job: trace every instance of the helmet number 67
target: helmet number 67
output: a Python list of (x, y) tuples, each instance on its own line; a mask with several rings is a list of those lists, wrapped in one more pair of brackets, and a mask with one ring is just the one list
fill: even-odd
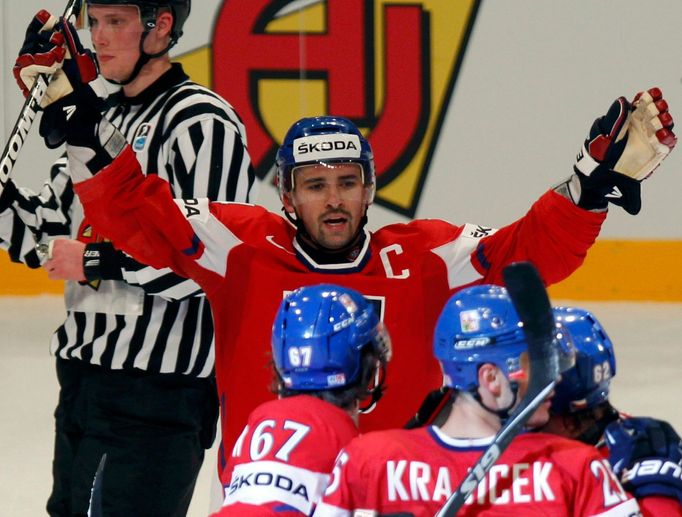
[(294, 367), (298, 367), (302, 366), (306, 367), (310, 366), (311, 362), (312, 354), (312, 346), (303, 346), (299, 347), (293, 347), (289, 348), (288, 352), (289, 360), (290, 364)]

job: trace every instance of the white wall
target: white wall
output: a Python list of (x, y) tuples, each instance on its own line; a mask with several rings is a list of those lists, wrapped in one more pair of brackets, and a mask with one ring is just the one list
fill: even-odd
[[(416, 216), (499, 226), (520, 215), (541, 192), (571, 172), (573, 158), (593, 119), (604, 112), (617, 95), (633, 96), (639, 90), (657, 85), (662, 88), (671, 106), (671, 112), (682, 120), (682, 98), (680, 50), (682, 46), (682, 1), (664, 0), (643, 3), (638, 0), (509, 0), (483, 0), (469, 47)], [(637, 218), (613, 209), (601, 237), (682, 239), (678, 198), (682, 188), (682, 151), (677, 150), (644, 187), (644, 209)], [(60, 13), (64, 2), (55, 0), (26, 1), (2, 0), (1, 44), (5, 72), (0, 89), (5, 119), (0, 135), (4, 143), (22, 101), (10, 70), (28, 21), (40, 7)], [(218, 0), (196, 0), (177, 53), (208, 45)], [(34, 187), (39, 185), (56, 153), (46, 151), (35, 134), (30, 139), (15, 170), (20, 184)], [(371, 220), (374, 227), (400, 219), (395, 213), (376, 207)], [(264, 186), (261, 202), (274, 210), (279, 204), (274, 191)]]

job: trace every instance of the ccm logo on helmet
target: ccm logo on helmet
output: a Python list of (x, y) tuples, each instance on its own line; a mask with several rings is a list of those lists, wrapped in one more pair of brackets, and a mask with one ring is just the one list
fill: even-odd
[(294, 140), (293, 147), (295, 162), (307, 162), (315, 160), (332, 159), (356, 159), (361, 157), (361, 145), (358, 135), (328, 134), (302, 137)]
[(457, 350), (464, 350), (469, 349), (486, 346), (491, 343), (491, 339), (487, 337), (480, 337), (467, 340), (459, 340), (454, 343), (454, 348)]

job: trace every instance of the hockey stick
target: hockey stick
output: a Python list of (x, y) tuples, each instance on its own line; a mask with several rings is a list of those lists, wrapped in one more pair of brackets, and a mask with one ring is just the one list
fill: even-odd
[(105, 452), (102, 456), (94, 476), (87, 517), (103, 517), (102, 500), (102, 493), (103, 473), (106, 463), (107, 455)]
[[(47, 88), (52, 76), (45, 74), (41, 74), (37, 79), (32, 87), (28, 96), (25, 101), (2, 154), (0, 165), (0, 194), (9, 180), (11, 172), (18, 158), (19, 153), (25, 142), (33, 122), (40, 108), (40, 103), (46, 92)], [(69, 0), (63, 15), (66, 19), (76, 16), (81, 12), (82, 0)]]
[(558, 361), (552, 345), (555, 325), (552, 310), (547, 293), (536, 269), (529, 262), (519, 262), (506, 267), (503, 273), (506, 288), (521, 320), (528, 345), (528, 354), (530, 365), (530, 378), (528, 388), (518, 407), (512, 412), (509, 419), (496, 435), (492, 443), (484, 452), (457, 489), (448, 499), (435, 517), (454, 517), (459, 510), (514, 438), (522, 429), (524, 425), (546, 398), (554, 387), (559, 374)]

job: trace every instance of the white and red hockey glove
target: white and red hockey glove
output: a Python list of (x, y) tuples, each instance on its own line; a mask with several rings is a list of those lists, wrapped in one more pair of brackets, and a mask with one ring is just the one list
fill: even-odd
[(27, 28), (24, 41), (20, 50), (13, 69), (14, 76), (24, 96), (28, 97), (30, 91), (40, 74), (54, 76), (41, 102), (43, 108), (70, 92), (71, 88), (67, 79), (62, 74), (56, 75), (61, 67), (66, 54), (63, 35), (53, 30), (58, 20), (45, 10), (41, 10), (35, 16)]
[[(61, 96), (45, 107), (41, 121), (39, 131), (47, 146), (54, 149), (66, 141), (68, 131), (78, 131), (83, 121), (77, 122), (81, 117), (74, 118), (76, 107), (81, 107), (81, 112), (87, 112), (91, 118), (98, 120), (104, 108), (104, 101), (102, 97), (106, 96), (106, 89), (98, 77), (98, 71), (95, 58), (91, 51), (82, 46), (74, 26), (62, 18), (54, 28), (62, 35), (64, 48), (66, 52), (62, 67), (56, 73), (57, 80), (63, 77), (68, 86), (68, 91), (64, 90), (60, 91)], [(52, 87), (53, 80), (47, 90)], [(85, 113), (79, 113), (80, 117)]]
[(577, 206), (590, 210), (606, 210), (609, 202), (622, 207), (630, 214), (637, 214), (641, 208), (641, 181), (649, 177), (675, 146), (677, 139), (673, 131), (673, 119), (668, 110), (668, 106), (659, 88), (652, 88), (647, 91), (638, 93), (631, 104), (622, 96), (614, 101), (605, 115), (596, 119), (592, 126), (589, 134), (577, 156), (573, 174), (569, 179), (555, 187), (556, 191), (571, 199)]

